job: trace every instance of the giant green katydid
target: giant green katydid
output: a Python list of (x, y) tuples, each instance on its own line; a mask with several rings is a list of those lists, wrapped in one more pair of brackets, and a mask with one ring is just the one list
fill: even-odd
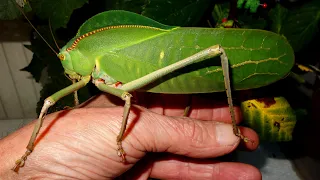
[[(246, 137), (242, 136), (235, 122), (231, 93), (231, 87), (236, 90), (256, 88), (270, 84), (284, 77), (289, 72), (294, 63), (294, 54), (292, 48), (284, 37), (269, 31), (246, 29), (184, 28), (164, 25), (153, 20), (134, 13), (123, 11), (108, 11), (99, 14), (86, 21), (79, 29), (77, 35), (66, 44), (57, 55), (61, 62), (65, 72), (75, 83), (57, 92), (46, 99), (28, 145), (26, 153), (18, 160), (13, 170), (17, 171), (24, 163), (27, 157), (34, 150), (34, 142), (41, 127), (45, 114), (50, 106), (63, 97), (85, 86), (91, 80), (100, 90), (122, 98), (125, 102), (121, 129), (116, 141), (118, 145), (118, 155), (125, 161), (125, 153), (121, 145), (122, 137), (125, 130), (131, 103), (132, 91), (144, 91), (156, 93), (182, 94), (203, 93), (226, 91), (233, 125), (234, 134), (247, 141)], [(221, 64), (216, 57), (220, 56)], [(115, 86), (121, 82), (122, 86)], [(231, 73), (231, 84), (229, 77)]]

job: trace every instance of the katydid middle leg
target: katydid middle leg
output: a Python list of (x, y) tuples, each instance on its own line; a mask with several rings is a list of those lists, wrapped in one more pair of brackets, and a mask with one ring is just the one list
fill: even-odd
[[(77, 90), (75, 90), (74, 93), (74, 107), (75, 109), (78, 105), (79, 107), (79, 100)], [(65, 72), (65, 76), (71, 81), (72, 81), (73, 85), (74, 84), (78, 81), (76, 79), (78, 78), (76, 77), (75, 76), (73, 80), (69, 75), (68, 76)], [(70, 107), (65, 107), (65, 109), (68, 109), (72, 107)]]
[[(75, 107), (79, 106), (79, 102), (78, 93), (76, 89), (74, 92), (74, 105)], [(74, 80), (73, 78), (72, 83), (75, 84), (76, 82), (75, 78)]]
[(55, 104), (58, 100), (65, 96), (70, 94), (75, 91), (83, 87), (90, 81), (91, 77), (92, 76), (85, 76), (79, 81), (57, 92), (51, 96), (45, 99), (45, 101), (37, 121), (34, 127), (34, 129), (31, 137), (27, 146), (27, 149), (25, 153), (21, 158), (16, 161), (16, 165), (11, 169), (18, 173), (19, 168), (23, 166), (27, 158), (32, 152), (34, 148), (35, 144), (35, 141), (38, 134), (43, 123), (44, 117), (49, 107), (50, 107)]
[(122, 146), (122, 139), (126, 128), (128, 117), (130, 111), (131, 105), (131, 101), (132, 95), (129, 93), (121, 89), (113, 88), (115, 87), (110, 87), (109, 85), (105, 84), (103, 80), (98, 79), (94, 79), (93, 82), (99, 90), (103, 91), (121, 98), (121, 99), (125, 101), (124, 109), (123, 114), (121, 128), (116, 140), (118, 146), (117, 151), (117, 155), (122, 158), (123, 163), (124, 162), (126, 161), (125, 154), (126, 154)]

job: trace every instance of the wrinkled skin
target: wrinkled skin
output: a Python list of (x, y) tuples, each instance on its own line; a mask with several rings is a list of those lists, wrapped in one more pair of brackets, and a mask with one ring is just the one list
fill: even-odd
[[(25, 164), (17, 174), (10, 170), (14, 165), (14, 161), (21, 156), (24, 152), (33, 128), (34, 122), (16, 131), (0, 141), (0, 177), (5, 179), (112, 179), (119, 177), (126, 179), (145, 179), (149, 177), (161, 179), (236, 179), (257, 180), (261, 179), (261, 174), (258, 169), (250, 165), (234, 162), (222, 162), (212, 159), (232, 152), (237, 148), (240, 141), (233, 133), (227, 104), (213, 103), (210, 99), (196, 97), (192, 98), (189, 118), (183, 117), (184, 108), (190, 101), (189, 97), (181, 95), (157, 95), (139, 96), (137, 103), (143, 106), (134, 105), (131, 110), (129, 121), (123, 144), (127, 161), (126, 165), (120, 162), (121, 158), (116, 155), (116, 137), (120, 127), (123, 108), (121, 106), (123, 102), (112, 96), (100, 95), (86, 102), (79, 108), (57, 112), (46, 116), (33, 153), (29, 156)], [(242, 133), (256, 143), (240, 143), (240, 148), (250, 150), (256, 149), (259, 142), (257, 134), (253, 130), (246, 128), (241, 128)], [(237, 121), (241, 120), (240, 110), (236, 107)]]

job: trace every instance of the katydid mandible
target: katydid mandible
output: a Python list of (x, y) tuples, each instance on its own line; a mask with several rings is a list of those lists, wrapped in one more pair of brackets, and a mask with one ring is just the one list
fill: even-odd
[[(231, 94), (231, 90), (240, 90), (256, 88), (276, 82), (287, 75), (290, 71), (294, 63), (294, 52), (290, 45), (284, 37), (268, 31), (248, 29), (222, 29), (168, 26), (143, 16), (130, 12), (117, 10), (104, 12), (94, 16), (85, 22), (79, 29), (77, 35), (66, 44), (57, 55), (60, 60), (65, 71), (69, 78), (76, 82), (46, 98), (25, 153), (16, 163), (13, 171), (18, 171), (24, 164), (28, 156), (34, 149), (34, 143), (39, 131), (48, 108), (61, 98), (74, 92), (85, 86), (91, 80), (101, 91), (115, 95), (125, 101), (121, 128), (116, 140), (118, 147), (117, 154), (125, 162), (125, 152), (122, 147), (122, 138), (125, 131), (131, 104), (132, 91), (143, 91), (155, 93), (180, 94), (205, 93), (226, 91), (232, 120), (234, 134), (247, 142), (249, 140), (241, 134), (235, 120)], [(117, 86), (120, 82), (122, 86)]]

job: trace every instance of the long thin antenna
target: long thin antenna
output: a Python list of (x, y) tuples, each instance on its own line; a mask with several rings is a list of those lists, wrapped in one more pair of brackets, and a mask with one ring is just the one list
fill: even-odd
[(51, 22), (49, 17), (49, 27), (51, 35), (57, 48), (60, 49), (60, 47), (59, 47), (55, 38), (51, 27)]
[(50, 45), (40, 33), (34, 26), (27, 17), (26, 15), (20, 6), (15, 2), (14, 2), (20, 11), (32, 27), (37, 33), (44, 41), (56, 55), (58, 54)]

